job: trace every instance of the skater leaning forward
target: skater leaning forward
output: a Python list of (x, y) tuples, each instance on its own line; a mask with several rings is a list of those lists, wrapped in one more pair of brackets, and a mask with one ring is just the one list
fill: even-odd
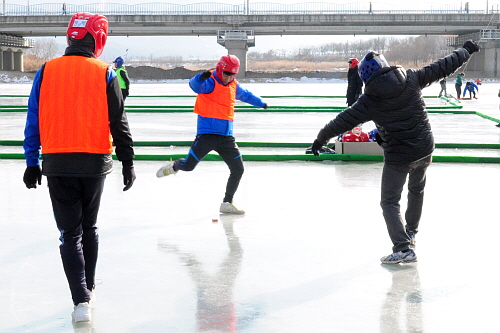
[[(314, 154), (319, 156), (319, 151), (330, 139), (354, 128), (359, 124), (372, 120), (378, 128), (377, 141), (384, 150), (384, 164), (381, 183), (381, 205), (390, 238), (393, 244), (393, 253), (380, 259), (383, 264), (393, 264), (417, 261), (417, 257), (410, 245), (414, 245), (422, 210), (427, 168), (431, 162), (431, 155), (434, 149), (434, 140), (421, 91), (424, 88), (450, 75), (466, 62), (473, 52), (480, 50), (474, 41), (466, 41), (462, 47), (457, 49), (447, 56), (423, 68), (405, 70), (400, 66), (390, 66), (382, 55), (372, 52), (368, 53), (359, 65), (359, 73), (365, 84), (364, 94), (360, 96), (357, 102), (343, 111), (320, 130), (312, 148)], [(401, 215), (399, 201), (408, 176), (408, 202), (404, 220)]]
[(215, 69), (206, 71), (197, 75), (190, 80), (189, 84), (191, 88), (197, 95), (194, 111), (198, 115), (197, 126), (197, 135), (186, 157), (169, 163), (161, 168), (156, 172), (157, 178), (175, 174), (180, 170), (185, 171), (192, 171), (201, 160), (210, 152), (214, 150), (219, 154), (230, 169), (230, 174), (226, 187), (225, 195), (220, 207), (220, 213), (237, 214), (245, 214), (243, 210), (238, 209), (233, 203), (233, 197), (238, 187), (244, 171), (242, 156), (233, 136), (234, 105), (236, 99), (258, 107), (267, 108), (267, 104), (263, 102), (261, 98), (240, 86), (235, 77), (239, 70), (240, 62), (236, 56), (232, 55), (222, 56)]

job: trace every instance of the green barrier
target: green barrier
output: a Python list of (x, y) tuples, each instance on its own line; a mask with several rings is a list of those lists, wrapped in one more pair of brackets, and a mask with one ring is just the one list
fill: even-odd
[[(287, 155), (275, 154), (265, 154), (261, 155), (253, 154), (243, 155), (244, 161), (329, 161), (383, 161), (383, 156), (379, 155), (363, 155), (331, 154), (323, 154), (319, 156), (315, 156), (311, 154), (291, 154)], [(433, 156), (433, 161), (436, 162), (459, 163), (500, 163), (500, 157), (485, 157), (463, 156)], [(136, 155), (135, 160), (160, 161), (165, 161), (174, 160), (185, 157), (185, 154), (170, 154), (166, 155), (144, 154)], [(21, 153), (0, 153), (0, 159), (25, 159), (24, 155)], [(207, 161), (222, 161), (221, 157), (216, 154), (209, 154), (202, 160)], [(114, 154), (112, 159), (117, 160), (117, 158)]]
[(500, 157), (485, 157), (465, 156), (432, 156), (433, 162), (444, 162), (465, 163), (500, 163)]
[(459, 107), (457, 108), (461, 108), (464, 106), (462, 106), (456, 102), (456, 101), (445, 96), (440, 96), (438, 97), (453, 105), (454, 106)]
[(483, 118), (494, 121), (495, 122), (496, 122), (500, 123), (500, 120), (496, 118), (489, 116), (480, 112), (476, 112), (477, 115)]
[[(313, 143), (307, 143), (261, 142), (237, 142), (239, 147), (271, 148), (308, 148)], [(451, 149), (500, 149), (500, 144), (486, 143), (435, 143), (436, 148)], [(140, 147), (166, 147), (175, 146), (180, 147), (187, 146), (191, 146), (192, 141), (135, 141), (133, 146)], [(23, 146), (23, 140), (0, 140), (0, 146)]]

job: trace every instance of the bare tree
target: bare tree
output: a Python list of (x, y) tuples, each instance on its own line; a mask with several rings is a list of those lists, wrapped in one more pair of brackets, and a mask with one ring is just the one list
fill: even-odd
[(32, 55), (35, 57), (44, 62), (54, 58), (58, 52), (58, 47), (55, 39), (49, 38), (44, 38), (35, 40), (34, 47), (26, 53)]

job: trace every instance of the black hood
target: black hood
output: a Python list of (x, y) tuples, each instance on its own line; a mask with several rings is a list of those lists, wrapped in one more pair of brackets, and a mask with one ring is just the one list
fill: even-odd
[(367, 80), (364, 93), (367, 95), (375, 96), (379, 99), (389, 99), (397, 97), (401, 95), (407, 87), (407, 72), (400, 66), (389, 66), (391, 67), (382, 68), (377, 71)]

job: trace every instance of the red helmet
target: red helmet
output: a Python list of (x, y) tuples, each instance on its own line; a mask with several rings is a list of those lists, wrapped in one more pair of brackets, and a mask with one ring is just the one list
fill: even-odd
[(356, 58), (350, 58), (348, 62), (349, 64), (349, 68), (352, 69), (359, 65), (359, 60)]
[(97, 58), (101, 55), (107, 40), (108, 30), (108, 21), (106, 17), (101, 15), (83, 12), (81, 12), (73, 15), (68, 25), (67, 38), (82, 39), (89, 33), (91, 34), (95, 41), (95, 48), (94, 53)]
[(222, 57), (219, 61), (216, 66), (216, 72), (219, 79), (222, 79), (222, 73), (225, 71), (230, 72), (236, 74), (238, 73), (240, 65), (240, 61), (239, 60), (236, 56), (232, 55), (227, 55)]

